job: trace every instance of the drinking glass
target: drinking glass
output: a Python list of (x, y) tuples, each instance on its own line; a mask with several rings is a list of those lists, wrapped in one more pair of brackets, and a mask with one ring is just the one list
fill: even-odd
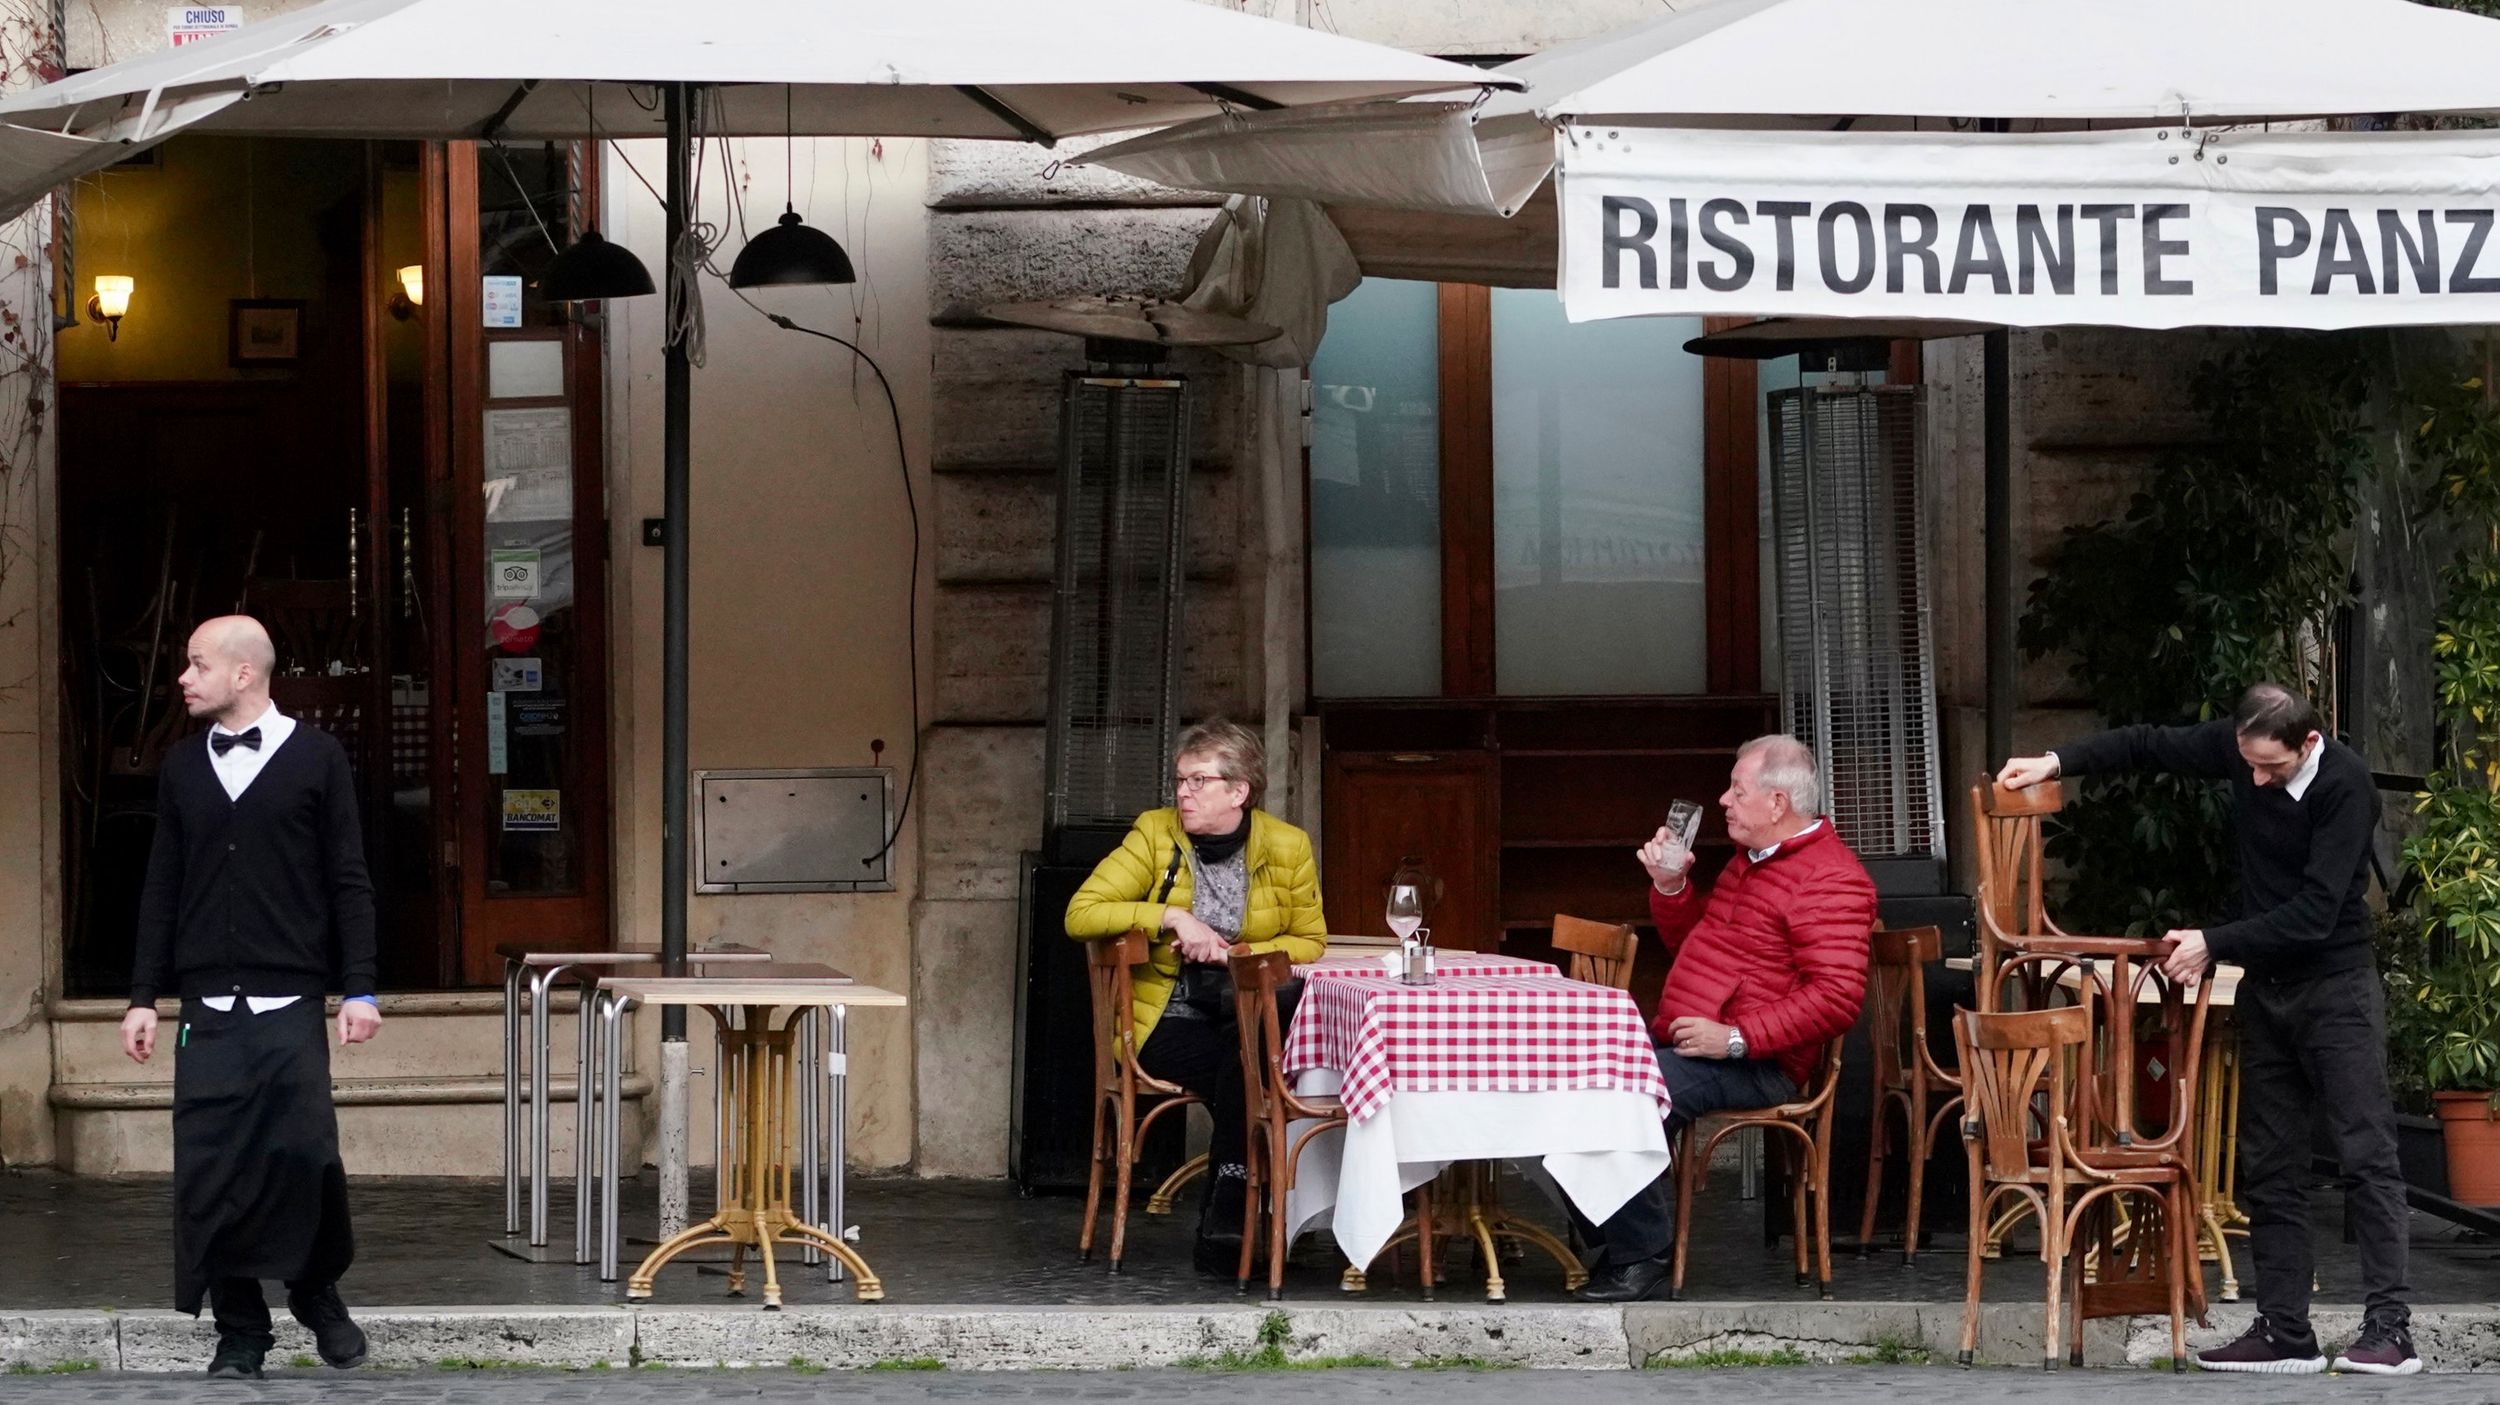
[(1702, 807), (1696, 802), (1679, 799), (1672, 802), (1668, 814), (1666, 827), (1687, 854), (1693, 853), (1702, 817)]

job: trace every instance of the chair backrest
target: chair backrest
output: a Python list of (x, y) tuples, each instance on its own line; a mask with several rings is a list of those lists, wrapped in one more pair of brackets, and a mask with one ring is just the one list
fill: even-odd
[(1923, 1066), (1941, 1076), (1927, 1055), (1926, 969), (1941, 959), (1941, 932), (1936, 926), (1892, 930), (1878, 928), (1870, 935), (1870, 963), (1865, 1006), (1876, 1088), (1908, 1088), (1911, 1077)]
[(1559, 914), (1553, 918), (1553, 944), (1555, 949), (1571, 956), (1566, 974), (1574, 980), (1628, 991), (1638, 942), (1637, 934), (1630, 924), (1605, 923)]
[(245, 583), (242, 605), (264, 623), (277, 653), (279, 673), (298, 670), (311, 675), (326, 675), (334, 663), (352, 672), (363, 662), (363, 638), (357, 624), (357, 605), (354, 582), (347, 579), (318, 579), (258, 578)]
[[(2057, 1009), (2019, 1012), (1956, 1011), (1955, 1036), (1964, 1088), (1966, 1128), (1975, 1128), (1985, 1174), (1989, 1179), (2018, 1179), (2040, 1164), (2036, 1148), (2059, 1145), (2058, 1127), (2047, 1119), (2071, 1119), (2076, 1111), (2070, 1107), (2071, 1071), (2092, 1037), (2090, 1009), (2072, 1006)], [(2043, 1108), (2034, 1105), (2045, 1084), (2047, 1101)]]
[(1983, 923), (1992, 916), (2001, 931), (2025, 936), (2045, 931), (2043, 818), (2063, 809), (2062, 783), (2052, 780), (2021, 790), (2010, 790), (1985, 778), (1970, 791)]
[(1132, 1080), (1136, 1075), (1134, 1061), (1136, 1052), (1130, 1017), (1132, 1005), (1132, 968), (1146, 962), (1152, 953), (1149, 934), (1142, 930), (1132, 930), (1118, 937), (1085, 943), (1096, 1063), (1096, 1090), (1108, 1087), (1115, 1076)]
[(1279, 1119), (1290, 1107), (1281, 1068), (1283, 1031), (1277, 1008), (1277, 990), (1292, 977), (1291, 957), (1281, 950), (1233, 953), (1229, 961), (1234, 994), (1248, 1115), (1252, 1121)]

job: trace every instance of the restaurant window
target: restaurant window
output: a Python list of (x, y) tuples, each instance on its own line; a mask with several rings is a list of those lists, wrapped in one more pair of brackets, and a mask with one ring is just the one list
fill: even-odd
[(1494, 289), (1491, 298), (1495, 659), (1497, 691), (1504, 695), (1676, 694), (1705, 691), (1702, 360), (1681, 348), (1702, 331), (1700, 318), (1642, 318), (1571, 324), (1551, 291)]
[(1682, 349), (1706, 329), (1702, 318), (1645, 318), (1571, 324), (1554, 291), (1370, 279), (1331, 309), (1328, 332), (1313, 360), (1310, 468), (1310, 676), (1314, 699), (1615, 697), (1750, 693), (1758, 686), (1756, 428), (1752, 363), (1705, 360)]
[(1369, 279), (1331, 309), (1330, 330), (1311, 363), (1310, 554), (1313, 688), (1324, 697), (1429, 696), (1441, 690), (1440, 420), (1436, 288), (1427, 282)]

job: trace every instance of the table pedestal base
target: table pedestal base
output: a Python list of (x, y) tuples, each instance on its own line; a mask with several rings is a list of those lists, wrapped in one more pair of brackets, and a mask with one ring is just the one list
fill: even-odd
[[(1480, 1161), (1461, 1163), (1443, 1174), (1448, 1199), (1448, 1233), (1474, 1240), (1486, 1277), (1486, 1301), (1496, 1304), (1506, 1302), (1506, 1286), (1501, 1270), (1503, 1242), (1508, 1241), (1522, 1250), (1531, 1245), (1553, 1257), (1563, 1269), (1565, 1292), (1575, 1292), (1587, 1282), (1587, 1272), (1565, 1244), (1540, 1225), (1510, 1216), (1501, 1201), (1495, 1183), (1496, 1163)], [(1422, 1253), (1424, 1297), (1430, 1300), (1435, 1283), (1431, 1246), (1420, 1242), (1427, 1229), (1436, 1237), (1446, 1231), (1429, 1186), (1422, 1202), (1426, 1207), (1423, 1218), (1409, 1217), (1383, 1248), (1384, 1253), (1415, 1242)], [(1347, 1292), (1365, 1292), (1369, 1283), (1364, 1268), (1349, 1266), (1342, 1275), (1341, 1286)]]
[(794, 1090), (795, 1032), (806, 1024), (808, 1011), (796, 1011), (777, 1029), (770, 1024), (771, 1007), (749, 1007), (734, 1020), (729, 1009), (711, 1007), (728, 1061), (730, 1104), (737, 1115), (723, 1137), (726, 1168), (719, 1178), (719, 1203), (715, 1215), (661, 1242), (627, 1280), (627, 1299), (649, 1299), (658, 1269), (692, 1248), (722, 1244), (732, 1246), (727, 1286), (732, 1297), (745, 1293), (745, 1256), (751, 1247), (762, 1261), (765, 1308), (777, 1309), (783, 1304), (775, 1244), (827, 1253), (856, 1275), (856, 1300), (871, 1303), (885, 1298), (881, 1281), (862, 1256), (834, 1233), (806, 1221), (791, 1209), (791, 1111)]
[(785, 1207), (760, 1212), (742, 1209), (724, 1210), (699, 1225), (692, 1226), (656, 1247), (629, 1279), (625, 1296), (633, 1301), (650, 1298), (658, 1269), (684, 1252), (709, 1245), (731, 1246), (728, 1286), (730, 1296), (743, 1296), (746, 1284), (745, 1258), (751, 1247), (762, 1262), (764, 1304), (769, 1310), (782, 1307), (782, 1293), (773, 1244), (811, 1245), (839, 1259), (856, 1276), (856, 1300), (873, 1303), (885, 1298), (880, 1279), (857, 1251), (820, 1228), (802, 1222)]

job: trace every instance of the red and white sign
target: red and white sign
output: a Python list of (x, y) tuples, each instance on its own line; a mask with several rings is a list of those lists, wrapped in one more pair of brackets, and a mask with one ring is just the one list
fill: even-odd
[(490, 617), (490, 634), (497, 647), (511, 653), (523, 653), (535, 647), (541, 635), (541, 616), (528, 603), (515, 601), (497, 608)]
[(217, 34), (240, 28), (246, 23), (244, 10), (234, 6), (177, 6), (167, 10), (169, 43), (176, 48), (188, 45)]

